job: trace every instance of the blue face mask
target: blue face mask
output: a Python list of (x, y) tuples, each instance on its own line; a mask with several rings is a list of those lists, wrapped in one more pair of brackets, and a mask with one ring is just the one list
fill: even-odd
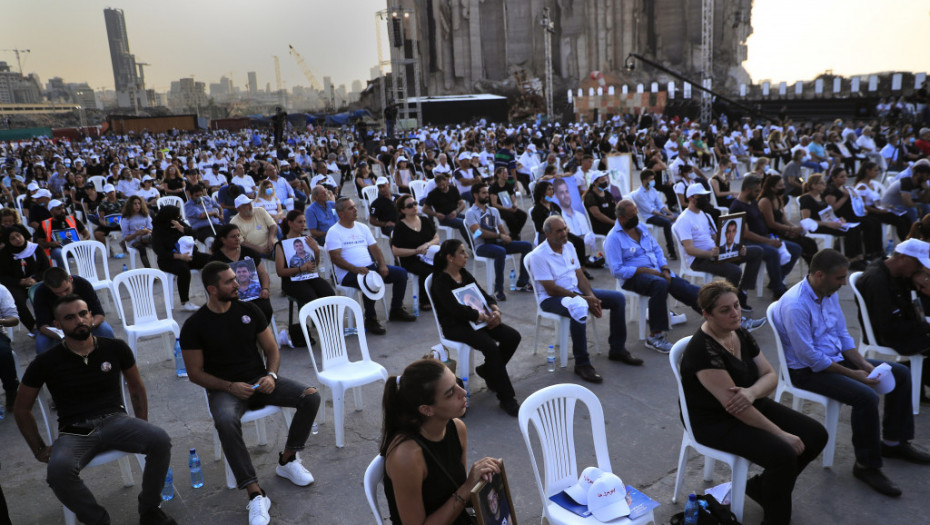
[(273, 195), (274, 191), (273, 188), (266, 188), (265, 193), (265, 194), (269, 196)]
[(556, 201), (550, 196), (545, 196), (545, 200), (551, 203), (555, 203)]
[(656, 181), (654, 180), (650, 180), (648, 184), (649, 188), (651, 189), (655, 188), (656, 184)]
[(724, 175), (725, 174), (727, 174), (731, 173), (732, 169), (731, 168), (727, 168), (723, 170)]

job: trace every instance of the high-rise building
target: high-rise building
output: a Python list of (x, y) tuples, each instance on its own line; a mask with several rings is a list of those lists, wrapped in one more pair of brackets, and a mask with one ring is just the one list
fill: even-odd
[(130, 53), (124, 13), (122, 9), (104, 8), (105, 21), (113, 71), (116, 94), (119, 107), (147, 107), (148, 104), (143, 83), (139, 76), (135, 57)]
[(362, 84), (360, 80), (353, 80), (351, 84), (351, 91), (356, 93), (361, 91), (363, 87), (362, 88)]
[(258, 87), (257, 86), (257, 77), (256, 72), (248, 72), (248, 90), (250, 98), (254, 98), (257, 94)]
[(37, 103), (41, 101), (42, 94), (38, 77), (34, 74), (24, 77), (17, 72), (12, 71), (9, 65), (5, 62), (0, 62), (0, 103), (6, 104), (19, 103)]

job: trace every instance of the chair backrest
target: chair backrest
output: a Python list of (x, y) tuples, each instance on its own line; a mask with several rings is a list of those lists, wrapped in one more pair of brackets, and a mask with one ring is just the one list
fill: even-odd
[[(344, 331), (346, 309), (350, 310), (357, 325), (361, 326), (363, 318), (361, 307), (354, 299), (342, 296), (331, 296), (314, 300), (304, 305), (299, 312), (299, 320), (306, 341), (311, 341), (307, 323), (308, 318), (312, 321), (320, 337), (320, 343), (322, 362), (322, 367), (317, 365), (312, 349), (308, 347), (313, 365), (317, 373), (324, 371), (329, 368), (349, 363)], [(360, 327), (357, 332), (359, 345), (363, 361), (370, 361), (365, 330)]]
[(177, 196), (165, 196), (157, 199), (156, 204), (159, 209), (166, 205), (171, 205), (176, 206), (183, 209), (184, 202), (182, 198)]
[(378, 507), (378, 486), (381, 484), (385, 474), (384, 457), (379, 454), (375, 456), (365, 471), (363, 484), (367, 500), (375, 519), (376, 525), (383, 525), (383, 520)]
[(685, 429), (692, 441), (696, 442), (691, 426), (688, 408), (686, 401), (682, 383), (680, 368), (680, 363), (684, 352), (692, 336), (688, 336), (681, 339), (674, 344), (669, 354), (669, 362), (677, 384), (679, 402), (682, 418), (684, 422)]
[[(86, 279), (92, 284), (94, 284), (103, 280), (109, 281), (110, 277), (107, 263), (106, 248), (104, 244), (98, 241), (79, 241), (64, 245), (62, 248), (62, 258), (66, 261), (65, 268), (69, 275), (72, 275), (70, 264), (68, 264), (68, 258), (70, 254), (74, 258), (77, 268), (77, 275)], [(96, 264), (97, 257), (98, 252), (102, 261), (104, 279), (100, 278)]]
[(378, 187), (373, 185), (362, 188), (362, 196), (363, 200), (367, 203), (365, 207), (368, 207), (377, 199), (378, 195)]
[(416, 202), (418, 203), (425, 198), (424, 191), (427, 185), (427, 181), (423, 180), (415, 180), (410, 182), (409, 187)]
[(431, 293), (431, 286), (433, 278), (433, 274), (428, 275), (424, 284), (427, 295), (431, 308), (433, 315), (437, 328), (438, 334), (441, 340), (445, 339), (441, 326), (438, 320), (438, 315), (436, 311), (435, 305)]
[(865, 345), (877, 345), (877, 340), (874, 335), (873, 328), (865, 301), (856, 285), (858, 280), (861, 276), (863, 272), (854, 272), (848, 278), (849, 284), (854, 293), (855, 299), (860, 315), (859, 319), (861, 328), (860, 335), (860, 342)]
[[(603, 409), (596, 395), (586, 388), (576, 384), (557, 384), (542, 389), (532, 394), (521, 404), (518, 420), (531, 461), (542, 501), (545, 506), (549, 497), (574, 484), (578, 478), (577, 458), (575, 453), (574, 424), (575, 408), (578, 400), (586, 406), (590, 416), (591, 431), (598, 468), (606, 472), (612, 472), (607, 446)], [(541, 474), (530, 438), (529, 426), (531, 421), (536, 432), (542, 454), (544, 478)]]
[(27, 196), (26, 194), (21, 194), (16, 197), (15, 202), (16, 207), (20, 215), (20, 219), (25, 219), (23, 212), (23, 203)]
[(106, 177), (101, 175), (91, 176), (87, 178), (88, 181), (94, 184), (95, 188), (98, 193), (102, 193), (103, 189), (106, 184)]
[[(145, 268), (125, 271), (115, 276), (113, 280), (113, 289), (116, 295), (116, 303), (119, 308), (124, 328), (131, 325), (142, 324), (158, 321), (159, 319), (155, 303), (155, 291), (156, 281), (160, 281), (162, 289), (165, 308), (167, 318), (172, 319), (172, 310), (170, 302), (173, 292), (169, 289), (167, 275), (159, 269)], [(123, 285), (128, 289), (133, 316), (131, 324), (128, 317), (124, 311), (120, 290)]]
[(783, 343), (779, 334), (778, 327), (775, 322), (774, 314), (779, 304), (778, 300), (770, 304), (766, 311), (766, 316), (770, 327), (774, 335), (774, 339), (776, 344), (778, 362), (778, 379), (791, 389), (795, 389), (791, 380), (788, 366), (786, 361)]

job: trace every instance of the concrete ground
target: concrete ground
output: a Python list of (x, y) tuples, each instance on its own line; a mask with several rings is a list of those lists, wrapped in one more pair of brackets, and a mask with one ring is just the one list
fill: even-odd
[[(702, 460), (692, 452), (678, 504), (671, 502), (682, 430), (677, 403), (677, 393), (667, 356), (645, 348), (637, 338), (636, 321), (628, 324), (627, 348), (646, 361), (643, 367), (635, 368), (606, 360), (608, 323), (597, 323), (602, 355), (593, 355), (593, 364), (606, 380), (600, 385), (583, 384), (599, 397), (605, 414), (612, 471), (662, 505), (654, 511), (658, 523), (668, 523), (669, 516), (682, 510), (687, 494), (729, 480), (728, 467), (718, 464), (712, 483), (701, 481)], [(351, 401), (347, 401), (345, 448), (335, 448), (331, 400), (326, 402), (326, 419), (301, 456), (317, 480), (311, 487), (299, 488), (274, 475), (274, 463), (287, 435), (281, 418), (268, 419), (268, 446), (258, 446), (251, 423), (244, 430), (260, 480), (273, 503), (270, 512), (274, 524), (360, 524), (373, 522), (362, 488), (363, 473), (378, 449), (381, 424), (381, 382), (363, 388), (363, 405), (358, 412)], [(247, 522), (245, 493), (225, 488), (223, 461), (212, 460), (213, 432), (201, 388), (175, 376), (169, 348), (163, 348), (163, 340), (149, 339), (140, 344), (139, 366), (148, 390), (150, 421), (166, 429), (173, 440), (172, 464), (178, 494), (162, 507), (182, 524), (208, 525)], [(895, 500), (876, 493), (851, 475), (854, 458), (850, 440), (849, 408), (842, 409), (834, 466), (824, 470), (818, 457), (800, 477), (794, 492), (794, 523), (928, 523), (926, 494), (930, 493), (930, 467), (889, 460), (884, 472), (904, 489), (904, 495)], [(488, 456), (504, 458), (519, 523), (536, 523), (541, 517), (541, 503), (530, 460), (516, 421), (498, 408), (494, 397), (476, 375), (472, 383), (471, 407), (465, 419), (469, 431), (468, 462)], [(14, 524), (62, 524), (62, 508), (44, 481), (46, 468), (33, 459), (10, 414), (0, 425), (2, 484)], [(540, 329), (539, 353), (533, 354), (536, 305), (531, 293), (513, 293), (503, 305), (504, 321), (523, 333), (523, 342), (508, 367), (520, 401), (539, 389), (557, 383), (582, 383), (569, 366), (547, 373), (544, 346), (556, 342), (551, 328)], [(414, 323), (387, 323), (388, 335), (368, 337), (371, 357), (395, 375), (439, 341), (430, 312)], [(142, 473), (134, 465), (135, 487), (122, 487), (117, 466), (113, 463), (85, 471), (82, 477), (110, 513), (114, 524), (137, 523), (136, 500)], [(316, 384), (307, 349), (284, 349), (280, 375)], [(577, 470), (595, 463), (587, 415), (583, 409), (576, 416)], [(201, 489), (191, 489), (186, 465), (188, 447), (199, 450), (207, 483)], [(858, 339), (859, 332), (852, 292), (846, 287), (839, 291), (852, 335)], [(14, 346), (23, 367), (34, 355), (34, 345), (21, 327), (16, 333)], [(918, 443), (930, 448), (930, 405), (915, 417)], [(753, 333), (768, 359), (777, 363), (772, 331), (766, 326)], [(272, 296), (279, 328), (287, 322), (287, 301), (280, 295), (278, 280), (273, 278)], [(697, 315), (688, 310), (688, 323), (674, 327), (669, 336), (671, 342), (695, 332), (701, 323)], [(754, 317), (761, 317), (772, 298), (767, 289), (764, 298), (750, 297)], [(594, 287), (614, 289), (614, 283), (606, 270), (594, 270)], [(760, 523), (762, 509), (748, 500), (743, 523)], [(822, 421), (822, 406), (808, 405), (803, 410)], [(115, 314), (108, 317), (118, 337), (125, 335)], [(110, 259), (110, 272), (119, 272), (123, 261)], [(787, 282), (794, 285), (802, 277), (797, 267)], [(182, 324), (190, 314), (176, 311), (175, 319)], [(204, 299), (195, 284), (193, 299), (202, 304)], [(381, 493), (382, 515), (388, 514)], [(357, 349), (354, 337), (349, 345)]]

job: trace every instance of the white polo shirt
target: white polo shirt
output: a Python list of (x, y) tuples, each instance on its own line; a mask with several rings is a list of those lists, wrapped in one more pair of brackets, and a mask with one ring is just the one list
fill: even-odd
[(542, 242), (529, 254), (530, 260), (530, 266), (534, 280), (534, 287), (539, 303), (550, 297), (546, 292), (540, 281), (554, 281), (555, 285), (581, 294), (578, 282), (576, 271), (581, 268), (580, 261), (572, 244), (567, 242), (562, 248), (562, 253), (556, 253), (551, 247), (547, 240)]
[[(674, 231), (682, 243), (686, 240), (692, 241), (693, 246), (702, 250), (712, 250), (716, 245), (716, 228), (713, 224), (713, 219), (705, 213), (701, 211), (696, 213), (687, 208), (678, 218), (673, 225)], [(685, 252), (687, 259), (687, 264), (690, 266), (695, 258)]]
[[(374, 238), (369, 228), (363, 224), (355, 222), (352, 228), (346, 228), (337, 222), (327, 231), (325, 244), (325, 248), (330, 251), (341, 249), (341, 257), (349, 264), (360, 267), (368, 267), (374, 262), (367, 247), (376, 243)], [(344, 269), (334, 265), (337, 280), (340, 284), (348, 271)]]

